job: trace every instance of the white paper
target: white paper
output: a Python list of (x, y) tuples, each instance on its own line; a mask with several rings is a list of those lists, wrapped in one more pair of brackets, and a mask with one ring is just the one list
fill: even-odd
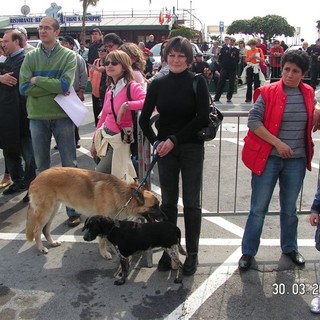
[(57, 102), (70, 118), (74, 123), (78, 127), (83, 121), (87, 115), (89, 111), (77, 95), (73, 87), (69, 87), (69, 94), (67, 95), (59, 94), (55, 97), (55, 101)]

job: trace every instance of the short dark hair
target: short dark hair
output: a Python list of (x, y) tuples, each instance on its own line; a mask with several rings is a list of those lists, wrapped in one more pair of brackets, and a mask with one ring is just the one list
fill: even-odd
[(308, 54), (301, 50), (292, 50), (288, 51), (282, 56), (281, 61), (281, 68), (283, 68), (286, 62), (294, 63), (295, 64), (301, 69), (303, 74), (305, 74), (309, 69), (310, 59)]
[(90, 33), (91, 34), (95, 32), (100, 33), (98, 34), (102, 35), (102, 33), (100, 29), (99, 28), (95, 28), (91, 30)]
[(121, 38), (115, 33), (109, 33), (104, 36), (104, 41), (103, 39), (104, 44), (109, 43), (107, 42), (112, 42), (114, 44), (119, 46), (123, 44), (123, 42)]
[(170, 39), (169, 40), (165, 48), (164, 53), (164, 61), (168, 62), (167, 61), (167, 58), (170, 52), (174, 51), (175, 52), (179, 52), (184, 53), (187, 59), (187, 64), (191, 65), (194, 59), (192, 46), (189, 40), (186, 38), (179, 36), (177, 36)]
[(62, 41), (69, 43), (70, 45), (75, 46), (75, 42), (74, 38), (70, 35), (65, 35), (61, 38), (61, 42)]
[(19, 45), (22, 49), (23, 47), (23, 40), (22, 33), (19, 31), (15, 29), (9, 29), (11, 30), (7, 30), (6, 29), (5, 34), (10, 33), (11, 33), (11, 40), (13, 41), (18, 40)]

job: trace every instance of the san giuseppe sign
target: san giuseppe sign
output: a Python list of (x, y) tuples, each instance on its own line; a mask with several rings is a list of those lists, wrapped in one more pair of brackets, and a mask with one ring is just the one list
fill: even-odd
[[(36, 16), (34, 17), (10, 17), (9, 22), (11, 24), (33, 24), (40, 23), (41, 19), (45, 17), (43, 16)], [(78, 15), (74, 15), (70, 16), (65, 16), (63, 17), (64, 23), (81, 22), (83, 21), (82, 16)], [(101, 15), (86, 15), (85, 20), (87, 22), (101, 22)]]

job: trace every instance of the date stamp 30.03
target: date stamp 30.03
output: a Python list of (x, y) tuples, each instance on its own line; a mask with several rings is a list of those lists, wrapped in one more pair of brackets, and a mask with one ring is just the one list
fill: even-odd
[(320, 284), (316, 283), (309, 284), (303, 283), (287, 283), (289, 284), (283, 283), (273, 283), (272, 286), (272, 294), (275, 295), (308, 295), (315, 296), (320, 294)]

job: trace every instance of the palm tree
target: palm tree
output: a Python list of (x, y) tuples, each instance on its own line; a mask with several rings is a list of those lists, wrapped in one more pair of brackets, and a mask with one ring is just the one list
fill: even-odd
[(79, 1), (84, 3), (82, 4), (83, 8), (82, 23), (82, 28), (80, 38), (81, 42), (85, 43), (86, 27), (86, 23), (85, 19), (87, 12), (87, 10), (90, 5), (95, 6), (98, 4), (99, 0), (81, 0)]

